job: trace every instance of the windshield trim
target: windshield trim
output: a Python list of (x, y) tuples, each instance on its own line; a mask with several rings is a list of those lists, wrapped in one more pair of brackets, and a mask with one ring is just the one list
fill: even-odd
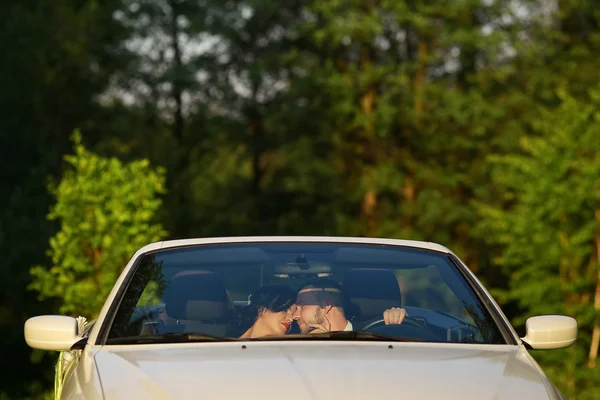
[(478, 282), (473, 279), (473, 275), (455, 254), (448, 254), (451, 261), (462, 275), (466, 281), (473, 290), (478, 299), (483, 305), (491, 316), (505, 340), (506, 344), (515, 345), (519, 344), (516, 338), (508, 326), (506, 321), (500, 313), (501, 311), (494, 304)]
[(253, 244), (260, 243), (264, 244), (275, 243), (283, 244), (290, 243), (317, 243), (340, 244), (356, 244), (379, 245), (416, 248), (426, 250), (431, 250), (447, 254), (451, 251), (442, 245), (434, 242), (402, 239), (357, 237), (347, 236), (282, 236), (228, 236), (226, 237), (217, 237), (168, 240), (160, 242), (161, 246), (159, 250), (163, 250), (187, 247), (192, 247), (206, 245)]
[(137, 271), (142, 260), (147, 256), (155, 252), (160, 251), (158, 248), (157, 250), (141, 253), (136, 259), (125, 277), (112, 302), (99, 329), (98, 335), (96, 336), (95, 345), (105, 345), (108, 337), (109, 332), (117, 312), (128, 289), (134, 276)]

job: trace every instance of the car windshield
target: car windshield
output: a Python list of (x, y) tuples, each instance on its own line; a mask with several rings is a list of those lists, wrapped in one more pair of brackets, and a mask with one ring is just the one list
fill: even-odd
[(126, 290), (116, 299), (105, 339), (105, 344), (235, 340), (300, 340), (307, 339), (384, 340), (498, 344), (507, 343), (490, 309), (485, 306), (480, 293), (474, 289), (458, 266), (448, 254), (420, 248), (374, 244), (262, 242), (191, 246), (167, 249), (143, 255), (126, 280)]

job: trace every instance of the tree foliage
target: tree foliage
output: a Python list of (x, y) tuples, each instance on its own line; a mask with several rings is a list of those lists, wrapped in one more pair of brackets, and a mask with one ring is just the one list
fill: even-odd
[[(25, 318), (45, 312), (95, 313), (105, 292), (128, 257), (140, 246), (169, 232), (168, 238), (256, 234), (311, 234), (377, 236), (424, 239), (439, 242), (454, 250), (494, 292), (516, 327), (521, 330), (527, 315), (561, 312), (576, 316), (581, 325), (578, 345), (563, 351), (533, 353), (570, 398), (597, 398), (594, 359), (600, 334), (596, 303), (598, 243), (598, 120), (597, 73), (600, 68), (600, 16), (591, 0), (448, 1), (366, 0), (202, 0), (44, 0), (0, 5), (8, 20), (0, 28), (0, 47), (7, 60), (0, 64), (0, 150), (5, 164), (0, 181), (0, 250), (4, 257), (0, 272), (12, 278), (10, 287), (0, 293), (0, 326), (7, 335), (3, 352), (12, 360), (23, 360), (0, 379), (0, 397), (33, 398), (50, 382), (45, 364), (29, 365), (30, 351), (21, 340)], [(76, 153), (63, 162), (64, 155), (70, 151), (69, 133), (81, 126), (90, 150), (75, 142)], [(59, 183), (47, 192), (47, 177)]]
[(521, 153), (490, 157), (495, 166), (494, 182), (505, 189), (504, 198), (510, 206), (503, 208), (480, 205), (481, 230), (492, 244), (501, 246), (501, 251), (496, 262), (503, 267), (510, 278), (508, 289), (496, 293), (504, 301), (516, 301), (524, 312), (514, 318), (515, 324), (522, 326), (528, 316), (544, 314), (563, 314), (575, 317), (580, 325), (579, 338), (573, 347), (560, 351), (535, 353), (555, 382), (561, 386), (566, 394), (582, 399), (596, 399), (600, 373), (596, 363), (600, 315), (600, 92), (600, 87), (594, 87), (584, 99), (576, 99), (565, 89), (559, 90), (557, 96), (562, 103), (555, 109), (541, 109), (538, 120), (533, 123), (535, 134), (521, 139)]
[(0, 12), (6, 19), (0, 27), (0, 51), (5, 55), (0, 67), (0, 155), (4, 166), (0, 171), (0, 252), (3, 256), (0, 266), (0, 275), (8, 282), (0, 292), (0, 328), (3, 334), (1, 355), (12, 363), (0, 378), (0, 397), (41, 399), (39, 394), (52, 380), (54, 358), (32, 353), (24, 341), (22, 327), (26, 319), (34, 315), (57, 312), (57, 304), (50, 299), (39, 302), (35, 292), (26, 289), (32, 279), (29, 273), (30, 266), (47, 263), (46, 254), (49, 238), (56, 229), (56, 223), (45, 218), (53, 198), (47, 191), (47, 177), (59, 178), (62, 156), (69, 151), (69, 134), (77, 127), (81, 127), (95, 137), (95, 133), (115, 121), (97, 102), (97, 98), (105, 89), (115, 72), (129, 61), (123, 45), (126, 35), (121, 26), (111, 18), (121, 0), (41, 0), (33, 2), (0, 2)]
[(146, 159), (125, 164), (114, 158), (104, 158), (88, 151), (82, 144), (80, 134), (76, 133), (74, 137), (74, 154), (64, 157), (69, 166), (58, 185), (52, 189), (56, 199), (48, 218), (59, 221), (61, 229), (50, 239), (50, 256), (52, 260), (52, 267), (48, 269), (42, 266), (32, 268), (33, 281), (30, 287), (39, 292), (41, 298), (56, 297), (61, 299), (60, 313), (80, 314), (88, 318), (95, 317), (126, 263), (139, 248), (148, 243), (159, 240), (166, 235), (161, 225), (154, 220), (162, 202), (158, 196), (164, 193), (164, 170), (160, 168), (153, 170)]

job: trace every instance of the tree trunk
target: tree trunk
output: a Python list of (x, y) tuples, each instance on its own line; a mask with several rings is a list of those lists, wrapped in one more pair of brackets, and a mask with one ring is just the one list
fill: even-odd
[(424, 38), (422, 39), (418, 46), (417, 58), (418, 66), (415, 77), (414, 85), (415, 95), (415, 104), (414, 109), (416, 121), (416, 128), (420, 130), (420, 121), (423, 110), (423, 97), (427, 68), (428, 46)]
[(171, 40), (171, 45), (173, 52), (173, 67), (174, 73), (171, 82), (171, 96), (175, 104), (173, 112), (173, 117), (172, 134), (176, 148), (174, 162), (170, 169), (169, 190), (171, 194), (171, 200), (175, 202), (173, 209), (177, 210), (174, 217), (175, 231), (179, 232), (181, 236), (189, 236), (194, 234), (193, 229), (190, 224), (189, 212), (188, 187), (190, 183), (186, 175), (190, 160), (188, 147), (186, 143), (185, 132), (185, 120), (183, 110), (183, 99), (184, 83), (182, 75), (183, 71), (183, 66), (181, 46), (179, 39), (179, 35), (180, 31), (177, 22), (178, 18), (181, 13), (177, 1), (171, 0), (169, 4), (171, 11), (169, 25)]
[(252, 197), (258, 200), (260, 193), (260, 187), (263, 175), (263, 169), (261, 163), (263, 153), (264, 141), (264, 137), (265, 133), (262, 118), (258, 113), (252, 113), (252, 119), (249, 120), (249, 128), (251, 137), (252, 159), (252, 167), (253, 173), (251, 190), (252, 190)]
[(261, 185), (263, 180), (264, 172), (264, 167), (263, 162), (266, 150), (265, 145), (266, 130), (264, 124), (264, 115), (260, 108), (259, 94), (260, 84), (260, 80), (252, 81), (252, 92), (251, 103), (247, 105), (244, 113), (246, 118), (249, 140), (249, 149), (251, 153), (252, 175), (250, 190), (252, 208), (250, 212), (253, 222), (252, 224), (254, 232), (258, 234), (262, 234), (265, 220), (265, 216), (269, 213), (263, 200)]
[[(598, 235), (595, 240), (596, 254), (596, 263), (597, 277), (594, 302), (594, 306), (596, 317), (593, 330), (588, 362), (588, 368), (595, 368), (600, 341), (600, 325), (598, 320), (598, 316), (600, 313), (600, 235)], [(600, 210), (596, 210), (596, 218), (600, 223)]]
[(171, 10), (171, 32), (172, 46), (174, 54), (175, 75), (172, 82), (172, 96), (175, 102), (174, 118), (173, 135), (177, 141), (181, 144), (183, 137), (184, 122), (182, 106), (183, 101), (182, 97), (183, 93), (183, 89), (180, 75), (182, 72), (183, 66), (181, 48), (179, 41), (179, 30), (177, 24), (179, 13), (177, 9), (177, 4), (173, 1), (170, 2)]

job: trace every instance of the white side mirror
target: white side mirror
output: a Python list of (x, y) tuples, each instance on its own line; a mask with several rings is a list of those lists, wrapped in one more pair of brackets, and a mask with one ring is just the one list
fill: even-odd
[(24, 327), (24, 333), (25, 339), (28, 345), (33, 348), (45, 350), (68, 351), (77, 342), (82, 339), (77, 334), (78, 324), (76, 319), (69, 316), (49, 315), (30, 318), (26, 321)]
[(526, 336), (521, 339), (533, 349), (555, 349), (567, 347), (573, 344), (577, 338), (578, 326), (577, 321), (571, 317), (559, 315), (545, 315), (543, 316), (537, 316), (527, 319), (526, 324)]

